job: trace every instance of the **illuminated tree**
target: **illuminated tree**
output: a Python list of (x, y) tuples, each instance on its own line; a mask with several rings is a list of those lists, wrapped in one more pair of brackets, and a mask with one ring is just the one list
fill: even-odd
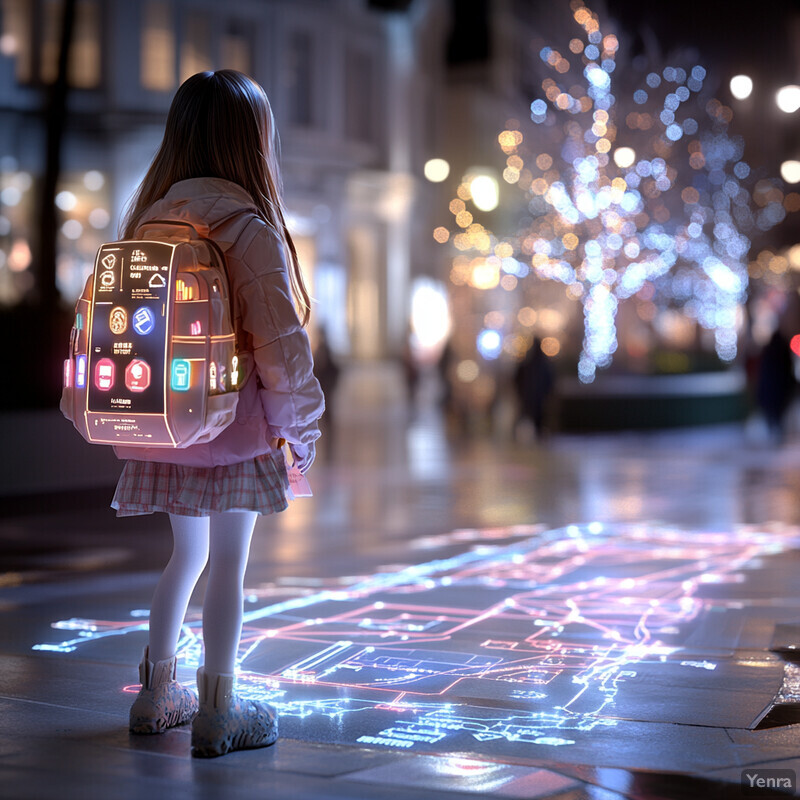
[[(594, 381), (597, 368), (608, 367), (617, 348), (616, 314), (621, 303), (635, 296), (657, 311), (676, 309), (714, 333), (715, 353), (725, 362), (736, 358), (737, 334), (748, 283), (747, 260), (750, 232), (766, 230), (784, 219), (783, 195), (777, 181), (761, 180), (751, 189), (751, 169), (743, 159), (744, 143), (727, 132), (733, 112), (703, 91), (706, 71), (701, 65), (671, 66), (649, 73), (618, 65), (619, 39), (612, 33), (602, 34), (597, 17), (580, 2), (573, 2), (574, 17), (584, 36), (570, 40), (566, 55), (548, 46), (539, 55), (552, 73), (542, 83), (543, 97), (532, 100), (529, 125), (510, 126), (498, 136), (506, 161), (503, 179), (521, 188), (527, 211), (521, 227), (508, 236), (495, 235), (473, 220), (469, 183), (466, 179), (450, 206), (460, 229), (452, 241), (463, 254), (454, 261), (452, 282), (485, 290), (510, 276), (516, 286), (543, 279), (563, 283), (568, 297), (583, 304), (584, 331), (577, 372), (584, 383)], [(499, 356), (497, 331), (491, 352), (477, 344), (484, 357)], [(443, 241), (447, 232), (439, 229), (434, 235)]]

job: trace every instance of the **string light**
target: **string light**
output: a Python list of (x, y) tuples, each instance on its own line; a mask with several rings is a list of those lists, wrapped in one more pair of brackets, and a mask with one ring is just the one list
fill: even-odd
[[(650, 320), (674, 307), (714, 335), (715, 351), (722, 361), (731, 362), (737, 355), (737, 333), (748, 285), (747, 256), (752, 232), (765, 231), (784, 220), (787, 208), (777, 183), (767, 178), (753, 188), (742, 141), (727, 134), (733, 110), (705, 93), (706, 73), (704, 66), (672, 64), (648, 73), (639, 85), (636, 74), (616, 67), (619, 42), (613, 34), (603, 34), (598, 16), (578, 1), (572, 17), (583, 29), (583, 39), (573, 37), (564, 52), (548, 45), (538, 51), (542, 67), (551, 73), (541, 82), (542, 94), (530, 102), (530, 118), (535, 136), (507, 125), (497, 138), (505, 159), (504, 181), (520, 188), (528, 226), (502, 237), (481, 227), (481, 244), (513, 243), (513, 258), (530, 269), (527, 276), (518, 275), (514, 290), (523, 298), (539, 279), (564, 283), (567, 297), (582, 304), (585, 330), (577, 368), (581, 382), (592, 382), (598, 369), (609, 366), (618, 348), (616, 318), (620, 304), (632, 300), (640, 306), (642, 292), (649, 292)], [(781, 94), (784, 111), (800, 108), (800, 87), (785, 87)], [(483, 268), (462, 284), (484, 289), (498, 286)], [(737, 75), (730, 85), (735, 97), (745, 97), (752, 80)], [(471, 204), (479, 208), (474, 187), (472, 193), (459, 192), (467, 215)], [(455, 244), (468, 253), (478, 242), (466, 236)], [(791, 164), (784, 169), (789, 181), (795, 174)], [(498, 335), (513, 333), (509, 326)]]

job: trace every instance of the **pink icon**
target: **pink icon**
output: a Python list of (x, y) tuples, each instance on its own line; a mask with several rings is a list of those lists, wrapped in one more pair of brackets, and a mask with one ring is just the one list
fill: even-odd
[(113, 386), (115, 377), (115, 365), (109, 358), (103, 358), (98, 361), (95, 366), (94, 381), (95, 385), (99, 390), (106, 391), (110, 390)]
[(149, 387), (151, 380), (151, 370), (148, 364), (144, 361), (140, 359), (133, 359), (127, 366), (125, 370), (125, 384), (128, 389), (133, 392), (143, 392)]

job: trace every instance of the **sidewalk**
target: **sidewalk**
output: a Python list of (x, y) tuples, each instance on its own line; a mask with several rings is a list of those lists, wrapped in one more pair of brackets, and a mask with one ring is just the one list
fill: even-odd
[[(168, 525), (158, 516), (116, 520), (100, 497), (93, 505), (51, 512), (39, 506), (0, 523), (0, 546), (9, 565), (0, 582), (0, 798), (54, 798), (407, 798), (544, 797), (594, 800), (739, 797), (743, 769), (798, 769), (798, 679), (793, 666), (782, 658), (800, 638), (800, 510), (800, 448), (794, 440), (780, 451), (752, 444), (735, 428), (648, 435), (554, 438), (545, 445), (447, 439), (435, 410), (423, 406), (409, 418), (397, 374), (352, 377), (334, 437), (322, 448), (310, 476), (316, 496), (258, 524), (248, 571), (240, 691), (269, 700), (279, 708), (282, 737), (274, 747), (206, 762), (189, 758), (189, 730), (179, 728), (159, 737), (130, 737), (126, 725), (152, 590), (169, 552)], [(202, 579), (187, 618), (179, 651), (179, 676), (190, 684), (201, 652)]]

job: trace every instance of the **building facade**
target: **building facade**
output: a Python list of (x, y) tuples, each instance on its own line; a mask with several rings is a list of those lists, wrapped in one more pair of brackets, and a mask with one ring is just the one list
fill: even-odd
[[(448, 6), (422, 0), (404, 3), (368, 2), (364, 0), (230, 0), (224, 4), (203, 0), (76, 0), (68, 66), (69, 88), (63, 138), (61, 175), (56, 202), (59, 209), (57, 284), (64, 303), (71, 304), (80, 291), (98, 245), (116, 237), (118, 221), (159, 144), (170, 101), (181, 80), (203, 69), (236, 68), (253, 76), (266, 88), (278, 125), (289, 221), (315, 302), (315, 326), (324, 326), (335, 352), (344, 357), (378, 360), (401, 351), (408, 323), (410, 279), (430, 269), (430, 200), (421, 167), (435, 148), (437, 96), (445, 65), (439, 64)], [(57, 76), (64, 0), (1, 0), (0, 55), (0, 305), (15, 305), (35, 288), (36, 187), (43, 170), (45, 137), (42, 111), (48, 88)]]

